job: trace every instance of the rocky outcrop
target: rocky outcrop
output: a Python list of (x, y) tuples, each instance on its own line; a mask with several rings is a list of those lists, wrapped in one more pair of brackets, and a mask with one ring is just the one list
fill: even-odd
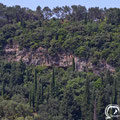
[(105, 62), (107, 61), (101, 61), (99, 62), (99, 66), (96, 66), (91, 63), (90, 60), (85, 60), (87, 59), (80, 58), (68, 53), (63, 53), (56, 55), (58, 56), (53, 57), (49, 55), (47, 50), (41, 47), (37, 48), (39, 49), (33, 50), (35, 51), (25, 49), (25, 48), (21, 50), (19, 50), (19, 45), (15, 44), (11, 46), (9, 45), (6, 46), (4, 52), (5, 50), (5, 54), (7, 57), (5, 58), (9, 61), (20, 61), (22, 59), (23, 62), (27, 64), (38, 65), (52, 66), (67, 67), (72, 65), (73, 57), (75, 61), (75, 64), (76, 70), (81, 71), (86, 71), (90, 69), (93, 70), (94, 73), (97, 74), (101, 71), (105, 70), (109, 70), (109, 71), (113, 72), (115, 71), (114, 67), (113, 67), (110, 65)]

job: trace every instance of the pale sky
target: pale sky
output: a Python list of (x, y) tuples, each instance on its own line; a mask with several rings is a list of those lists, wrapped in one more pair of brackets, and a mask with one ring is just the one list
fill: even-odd
[(2, 3), (8, 6), (10, 6), (19, 5), (23, 7), (27, 7), (33, 10), (35, 10), (38, 5), (40, 5), (43, 9), (43, 7), (47, 6), (51, 8), (58, 6), (62, 6), (69, 5), (67, 6), (76, 5), (80, 5), (88, 7), (86, 8), (93, 7), (97, 7), (95, 6), (102, 8), (107, 7), (105, 8), (115, 7), (120, 8), (120, 0), (0, 0), (0, 3)]

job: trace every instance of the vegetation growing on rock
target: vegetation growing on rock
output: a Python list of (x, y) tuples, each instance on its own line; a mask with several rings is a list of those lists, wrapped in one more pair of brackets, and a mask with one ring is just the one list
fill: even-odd
[[(101, 9), (97, 7), (87, 9), (83, 6), (78, 5), (58, 7), (51, 10), (48, 6), (42, 9), (39, 5), (35, 11), (25, 8), (21, 8), (20, 6), (8, 7), (0, 3), (0, 74), (0, 119), (17, 120), (87, 120), (91, 120), (97, 117), (98, 120), (102, 120), (105, 119), (104, 110), (107, 105), (111, 103), (120, 105), (120, 93), (119, 95), (120, 87), (119, 88), (120, 80), (120, 18), (120, 9), (118, 8)], [(53, 64), (47, 66), (39, 64), (29, 64), (25, 63), (23, 58), (15, 60), (16, 56), (24, 53), (24, 49), (28, 53), (34, 55), (37, 50), (39, 54), (46, 55), (50, 55), (54, 61), (58, 61), (55, 58), (64, 54), (72, 55), (70, 65), (65, 67), (57, 66)], [(99, 72), (96, 75), (92, 68), (87, 69), (83, 68), (82, 71), (78, 71), (76, 67), (76, 59), (83, 60), (79, 67), (81, 67), (81, 64), (88, 60), (95, 66), (95, 71)], [(102, 67), (102, 68), (107, 67), (108, 69), (97, 70)], [(11, 53), (12, 59), (9, 60)], [(39, 60), (41, 56), (37, 56)], [(13, 45), (15, 49), (12, 49)], [(27, 55), (26, 58), (30, 58)]]

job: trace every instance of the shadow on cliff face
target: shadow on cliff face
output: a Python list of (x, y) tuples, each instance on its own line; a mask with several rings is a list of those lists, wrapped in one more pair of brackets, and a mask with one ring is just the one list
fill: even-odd
[(98, 73), (105, 71), (103, 70), (107, 70), (111, 72), (115, 72), (115, 68), (108, 64), (107, 63), (107, 62), (103, 60), (104, 61), (98, 61), (100, 62), (96, 65), (95, 65), (88, 59), (78, 58), (80, 57), (74, 56), (75, 55), (68, 53), (63, 53), (55, 55), (57, 56), (52, 57), (45, 48), (40, 47), (34, 51), (25, 49), (19, 50), (19, 45), (16, 44), (12, 46), (7, 45), (4, 50), (5, 52), (4, 56), (6, 56), (5, 59), (9, 61), (15, 61), (17, 62), (21, 60), (25, 63), (31, 65), (39, 65), (43, 66), (44, 65), (49, 67), (56, 66), (66, 68), (70, 66), (72, 66), (73, 62), (73, 57), (75, 61), (75, 69), (78, 71), (87, 71), (91, 70), (96, 74), (100, 74)]

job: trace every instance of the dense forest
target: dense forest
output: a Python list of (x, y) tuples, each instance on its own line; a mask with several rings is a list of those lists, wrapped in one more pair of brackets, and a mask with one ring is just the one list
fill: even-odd
[[(40, 8), (42, 7), (38, 6), (35, 11), (28, 8), (22, 8), (17, 5), (12, 7), (8, 7), (0, 3), (0, 120), (105, 120), (105, 107), (110, 104), (116, 104), (120, 105), (120, 8), (108, 8), (101, 9), (97, 7), (87, 9), (85, 6), (77, 5), (58, 7), (58, 6), (52, 9), (48, 7)], [(95, 66), (99, 67), (99, 62), (103, 60), (105, 61), (116, 70), (112, 72), (108, 70), (100, 71), (99, 74), (95, 74), (90, 68), (89, 70), (77, 71), (75, 68), (75, 62), (73, 57), (72, 65), (65, 68), (54, 65), (50, 67), (43, 65), (33, 65), (25, 64), (22, 59), (18, 62), (12, 61), (7, 61), (4, 49), (7, 44), (11, 45), (15, 44), (19, 44), (19, 50), (26, 48), (28, 51), (31, 50), (33, 51), (40, 47), (47, 49), (48, 53), (53, 57), (63, 53), (69, 53), (80, 58), (89, 59)]]

